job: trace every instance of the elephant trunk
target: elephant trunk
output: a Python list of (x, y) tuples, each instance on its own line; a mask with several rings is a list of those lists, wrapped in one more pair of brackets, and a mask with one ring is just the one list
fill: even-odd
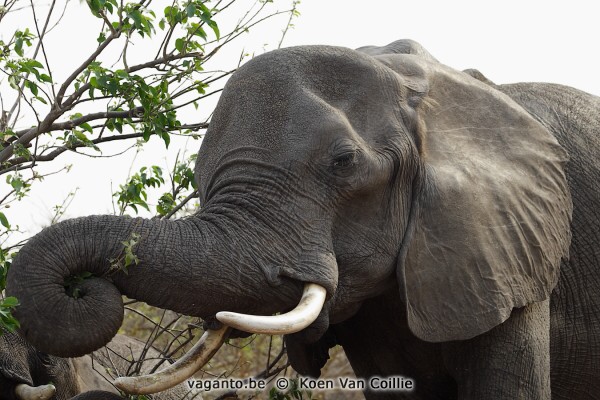
[(269, 314), (292, 308), (301, 297), (302, 283), (290, 279), (270, 280), (261, 269), (252, 263), (253, 257), (240, 257), (239, 244), (231, 238), (241, 239), (242, 234), (216, 216), (197, 216), (176, 221), (108, 216), (94, 216), (69, 220), (47, 228), (30, 240), (19, 252), (8, 274), (7, 294), (18, 298), (21, 304), (15, 313), (21, 324), (21, 332), (27, 340), (41, 351), (63, 357), (74, 357), (89, 353), (106, 344), (116, 333), (122, 323), (123, 313), (122, 295), (188, 315), (206, 317), (223, 310)]

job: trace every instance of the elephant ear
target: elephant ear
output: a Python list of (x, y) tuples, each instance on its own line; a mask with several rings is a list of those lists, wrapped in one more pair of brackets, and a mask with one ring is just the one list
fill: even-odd
[(408, 235), (399, 261), (398, 276), (405, 295), (409, 327), (418, 338), (434, 342), (468, 339), (485, 332), (506, 320), (514, 308), (547, 299), (557, 283), (561, 258), (567, 256), (570, 242), (571, 200), (563, 168), (568, 156), (550, 132), (507, 96), (468, 75), (414, 55), (392, 55), (377, 57), (396, 72), (406, 88), (421, 88), (410, 97), (420, 119), (420, 147), (421, 166)]

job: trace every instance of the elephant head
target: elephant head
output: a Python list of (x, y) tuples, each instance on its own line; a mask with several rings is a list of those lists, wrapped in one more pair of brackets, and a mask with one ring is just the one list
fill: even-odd
[(47, 400), (53, 398), (68, 399), (78, 394), (77, 378), (70, 360), (51, 356), (38, 351), (17, 334), (4, 332), (0, 337), (0, 398), (10, 400), (23, 400), (36, 399)]
[[(365, 48), (361, 51), (329, 46), (292, 47), (260, 55), (239, 69), (225, 87), (198, 156), (196, 174), (202, 207), (196, 214), (176, 222), (99, 216), (69, 220), (43, 230), (20, 251), (8, 275), (8, 294), (18, 297), (22, 303), (17, 312), (24, 336), (46, 352), (77, 356), (105, 344), (119, 328), (122, 316), (121, 294), (190, 315), (221, 318), (225, 323), (246, 330), (261, 330), (254, 323), (236, 325), (237, 314), (216, 314), (222, 311), (266, 315), (285, 312), (297, 305), (304, 287), (324, 289), (324, 305), (297, 326), (304, 329), (287, 337), (292, 365), (302, 372), (316, 374), (323, 361), (309, 354), (331, 325), (346, 320), (358, 310), (362, 302), (397, 285), (414, 335), (428, 341), (460, 340), (479, 335), (506, 320), (513, 308), (548, 298), (557, 281), (559, 263), (569, 247), (571, 202), (563, 170), (567, 155), (550, 133), (508, 97), (463, 73), (440, 64), (416, 43), (404, 40), (383, 48)], [(110, 267), (123, 251), (122, 242), (134, 233), (141, 235), (135, 251), (141, 262), (126, 273)], [(94, 277), (78, 283), (77, 298), (68, 282), (87, 271)], [(46, 328), (58, 324), (54, 332)]]

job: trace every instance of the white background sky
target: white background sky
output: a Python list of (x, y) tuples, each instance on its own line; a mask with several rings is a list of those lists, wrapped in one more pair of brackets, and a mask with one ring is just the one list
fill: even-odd
[[(395, 1), (303, 0), (299, 7), (302, 16), (294, 20), (295, 28), (287, 33), (284, 46), (311, 44), (328, 44), (354, 48), (366, 45), (383, 45), (401, 38), (410, 38), (419, 42), (440, 61), (457, 69), (477, 68), (495, 83), (523, 81), (545, 81), (566, 84), (600, 96), (600, 8), (595, 1), (572, 0), (566, 1), (511, 0), (499, 1)], [(77, 166), (71, 173), (36, 184), (30, 198), (12, 206), (10, 213), (12, 221), (28, 232), (34, 232), (50, 220), (52, 206), (61, 202), (69, 192), (78, 187), (78, 192), (66, 215), (73, 216), (111, 212), (111, 188), (123, 183), (129, 170), (133, 154), (129, 153), (117, 159), (101, 160), (74, 156), (64, 160)], [(99, 24), (78, 1), (70, 1), (62, 28), (57, 28), (49, 38), (47, 52), (53, 55), (50, 60), (55, 73), (68, 73), (84, 59), (85, 51), (93, 46)], [(279, 19), (266, 24), (238, 40), (238, 45), (255, 54), (276, 48), (285, 20)], [(137, 158), (133, 171), (144, 165), (165, 164), (167, 153), (159, 140), (153, 139), (154, 145)], [(0, 38), (6, 40), (19, 25), (21, 18), (30, 17), (30, 12), (5, 19), (0, 27)], [(188, 153), (195, 153), (200, 143), (191, 141), (188, 145)], [(178, 147), (173, 145), (169, 152), (171, 163)], [(239, 47), (229, 56), (237, 60)], [(155, 0), (154, 4), (167, 4), (171, 1)], [(224, 27), (228, 22), (217, 19)], [(275, 6), (284, 9), (286, 2), (280, 5)]]

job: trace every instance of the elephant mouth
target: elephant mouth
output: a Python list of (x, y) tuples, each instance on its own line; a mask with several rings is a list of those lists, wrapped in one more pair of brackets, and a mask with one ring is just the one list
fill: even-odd
[(303, 294), (298, 304), (294, 309), (286, 313), (272, 316), (264, 316), (250, 315), (224, 311), (216, 314), (216, 318), (224, 325), (218, 329), (207, 331), (188, 353), (181, 357), (177, 362), (154, 374), (135, 377), (122, 377), (115, 380), (114, 385), (126, 393), (142, 395), (155, 393), (166, 390), (186, 380), (204, 366), (220, 348), (232, 328), (251, 333), (278, 335), (296, 333), (308, 327), (317, 319), (323, 308), (326, 296), (326, 289), (317, 283), (305, 283)]

